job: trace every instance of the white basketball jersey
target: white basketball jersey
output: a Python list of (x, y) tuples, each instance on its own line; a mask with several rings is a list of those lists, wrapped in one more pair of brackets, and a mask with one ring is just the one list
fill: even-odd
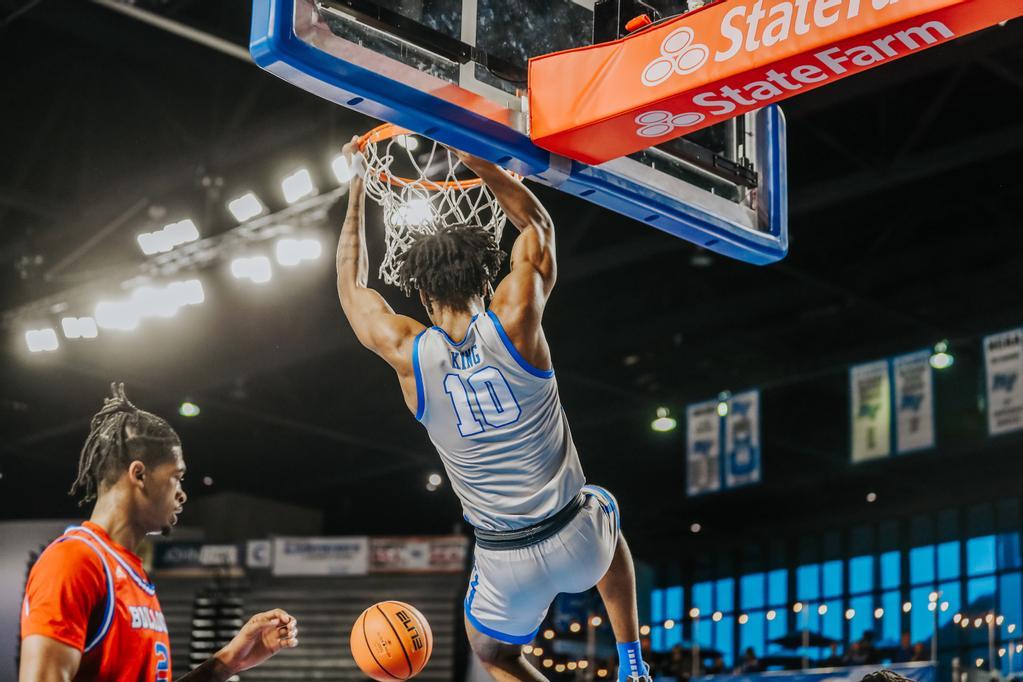
[(530, 365), (515, 349), (495, 314), (488, 312), (474, 317), (462, 341), (456, 344), (440, 327), (427, 328), (415, 339), (413, 361), (417, 390), (417, 418), (425, 427), (440, 455), (453, 489), (461, 501), (466, 521), (484, 530), (515, 530), (540, 522), (565, 507), (579, 492), (586, 481), (560, 400), (553, 370), (541, 370)]

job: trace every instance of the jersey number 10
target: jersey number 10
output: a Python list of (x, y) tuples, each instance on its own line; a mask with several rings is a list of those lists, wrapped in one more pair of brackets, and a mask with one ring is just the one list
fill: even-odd
[(466, 437), (507, 426), (517, 421), (521, 413), (521, 409), (506, 379), (496, 367), (488, 366), (475, 372), (464, 381), (458, 374), (446, 374), (444, 381), (444, 388), (451, 400), (458, 423), (458, 428), (461, 435)]

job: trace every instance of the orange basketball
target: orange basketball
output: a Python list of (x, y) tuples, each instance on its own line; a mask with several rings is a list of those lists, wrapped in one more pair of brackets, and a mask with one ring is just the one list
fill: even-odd
[(381, 682), (410, 679), (425, 667), (431, 655), (433, 646), (433, 636), (428, 622), (418, 610), (406, 603), (395, 601), (384, 601), (373, 605), (364, 611), (353, 625), (350, 641), (351, 654), (361, 670), (370, 677)]

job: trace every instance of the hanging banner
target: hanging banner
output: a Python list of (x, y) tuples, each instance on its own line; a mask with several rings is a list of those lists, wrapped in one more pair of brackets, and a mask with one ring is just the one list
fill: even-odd
[(721, 485), (720, 459), (721, 443), (721, 419), (718, 413), (718, 401), (711, 401), (687, 406), (687, 496), (695, 496), (720, 490)]
[(853, 463), (889, 456), (891, 452), (891, 393), (888, 360), (884, 360), (850, 367), (851, 414), (851, 455)]
[(239, 565), (239, 561), (238, 546), (234, 544), (220, 544), (218, 545), (203, 545), (200, 551), (199, 561), (202, 566), (235, 566)]
[(329, 538), (305, 537), (277, 538), (274, 542), (273, 576), (289, 576), (312, 575), (322, 576), (333, 575), (365, 575), (369, 569), (369, 539), (363, 535), (355, 537), (333, 537)]
[(449, 536), (396, 537), (371, 538), (370, 543), (370, 551), (371, 559), (370, 570), (375, 573), (425, 573), (460, 572), (466, 569), (468, 540), (465, 536), (453, 535)]
[(983, 341), (986, 376), (986, 397), (989, 435), (997, 435), (1023, 429), (1023, 327), (985, 337)]
[(270, 540), (251, 540), (246, 543), (246, 566), (252, 568), (270, 568), (272, 564), (272, 544)]
[(725, 420), (724, 457), (725, 484), (728, 489), (759, 482), (761, 473), (759, 391), (749, 391), (732, 396), (727, 402), (728, 410)]
[(895, 395), (896, 453), (901, 454), (934, 447), (935, 443), (933, 380), (929, 349), (895, 357), (892, 361), (892, 368)]

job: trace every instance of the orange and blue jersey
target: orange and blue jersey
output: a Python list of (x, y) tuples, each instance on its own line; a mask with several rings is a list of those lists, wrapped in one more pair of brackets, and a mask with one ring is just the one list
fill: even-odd
[(30, 572), (21, 613), (21, 638), (40, 634), (82, 651), (81, 663), (74, 681), (144, 681), (169, 682), (171, 678), (170, 643), (165, 620), (153, 585), (145, 572), (138, 556), (114, 542), (101, 527), (85, 521), (81, 526), (72, 526), (45, 549)]

